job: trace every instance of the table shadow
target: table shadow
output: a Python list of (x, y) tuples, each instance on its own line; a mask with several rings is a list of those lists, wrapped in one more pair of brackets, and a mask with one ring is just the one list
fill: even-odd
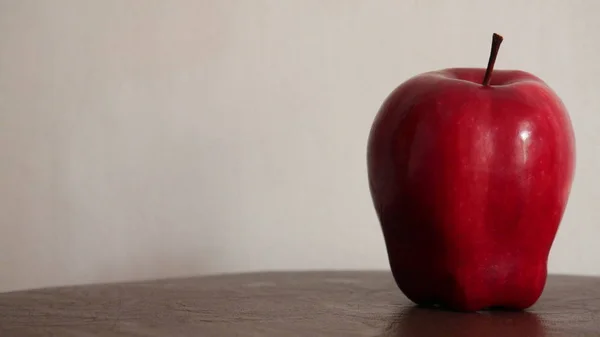
[(439, 336), (452, 337), (507, 337), (530, 337), (547, 336), (544, 327), (536, 314), (524, 311), (510, 311), (492, 310), (470, 313), (453, 312), (435, 308), (415, 307), (404, 308), (392, 318), (383, 332), (379, 337), (435, 337)]

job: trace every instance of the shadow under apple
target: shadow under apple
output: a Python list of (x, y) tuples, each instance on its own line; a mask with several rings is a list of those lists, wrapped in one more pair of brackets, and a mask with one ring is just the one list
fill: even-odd
[(434, 308), (428, 308), (415, 306), (404, 309), (396, 314), (379, 337), (399, 337), (403, 336), (420, 337), (432, 337), (436, 336), (455, 337), (505, 337), (546, 336), (545, 330), (540, 319), (536, 314), (524, 311), (513, 311), (491, 310), (469, 313), (457, 312)]

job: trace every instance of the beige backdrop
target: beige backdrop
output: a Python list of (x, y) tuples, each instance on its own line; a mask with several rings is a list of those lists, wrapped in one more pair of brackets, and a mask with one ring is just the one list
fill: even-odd
[(365, 145), (370, 123), (381, 102), (394, 87), (415, 73), (452, 66), (486, 66), (492, 32), (499, 32), (506, 37), (496, 67), (525, 69), (542, 77), (561, 95), (571, 112), (577, 136), (577, 175), (567, 213), (551, 255), (550, 268), (552, 272), (600, 274), (598, 157), (600, 113), (600, 40), (599, 1), (374, 0), (228, 0), (196, 1), (128, 0), (0, 0), (0, 290), (57, 285), (250, 270), (388, 268), (385, 250), (368, 191), (365, 167)]

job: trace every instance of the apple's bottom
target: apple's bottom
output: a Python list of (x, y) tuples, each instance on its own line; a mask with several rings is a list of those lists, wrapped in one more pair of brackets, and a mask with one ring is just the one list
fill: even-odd
[(486, 266), (462, 270), (447, 271), (423, 270), (412, 270), (398, 267), (392, 267), (392, 272), (397, 285), (408, 298), (419, 306), (438, 307), (458, 311), (503, 310), (523, 310), (532, 306), (541, 296), (547, 277), (546, 263), (525, 267), (507, 275), (499, 274), (495, 268)]

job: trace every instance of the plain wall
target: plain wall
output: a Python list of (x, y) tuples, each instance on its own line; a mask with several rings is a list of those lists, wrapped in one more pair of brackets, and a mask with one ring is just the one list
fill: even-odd
[(496, 67), (523, 69), (542, 77), (559, 94), (570, 111), (577, 138), (577, 171), (570, 202), (550, 257), (550, 272), (600, 274), (599, 171), (600, 76), (599, 1), (533, 0), (529, 1), (271, 0), (153, 1), (115, 0), (0, 0), (0, 290), (95, 282), (103, 282), (239, 271), (317, 269), (387, 269), (388, 265), (384, 244), (369, 194), (366, 172), (366, 140), (374, 115), (389, 92), (408, 77), (425, 71), (454, 66), (485, 67), (493, 31), (505, 36)]

